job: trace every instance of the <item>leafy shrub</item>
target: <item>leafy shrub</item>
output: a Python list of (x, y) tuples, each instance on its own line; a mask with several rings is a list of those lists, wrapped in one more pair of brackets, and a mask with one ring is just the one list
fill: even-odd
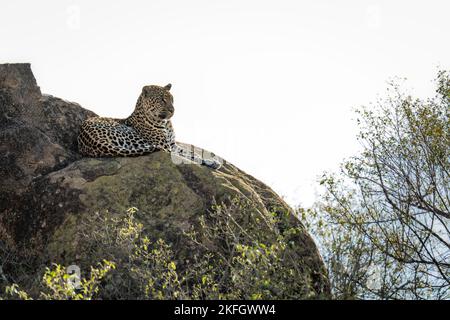
[[(47, 269), (42, 279), (42, 283), (45, 287), (44, 291), (40, 292), (38, 298), (46, 300), (91, 300), (97, 295), (101, 281), (109, 271), (115, 268), (114, 263), (105, 260), (101, 263), (99, 263), (97, 268), (91, 268), (91, 273), (89, 278), (77, 279), (73, 279), (76, 275), (67, 273), (66, 268), (60, 265), (55, 264), (52, 269), (48, 268)], [(31, 300), (33, 299), (30, 294), (20, 289), (17, 284), (13, 284), (6, 287), (5, 291), (8, 298), (26, 300)], [(79, 284), (78, 286), (74, 285), (75, 281), (74, 280)]]
[[(81, 285), (77, 290), (67, 281), (70, 277), (62, 266), (56, 265), (51, 269), (47, 269), (41, 285), (45, 288), (37, 297), (41, 299), (243, 299), (300, 299), (317, 297), (317, 292), (314, 290), (310, 271), (306, 267), (300, 256), (295, 254), (296, 246), (295, 239), (303, 230), (300, 224), (292, 225), (290, 213), (271, 213), (259, 211), (249, 200), (236, 199), (226, 204), (215, 204), (212, 210), (199, 217), (196, 225), (182, 235), (188, 245), (189, 255), (186, 259), (168, 243), (162, 239), (151, 240), (144, 227), (135, 216), (139, 214), (137, 208), (130, 208), (122, 217), (97, 214), (90, 216), (87, 220), (79, 246), (91, 259), (96, 259), (99, 251), (106, 259), (96, 268), (92, 268), (90, 277), (81, 281)], [(31, 296), (16, 285), (10, 285), (7, 289), (7, 297), (27, 299)]]

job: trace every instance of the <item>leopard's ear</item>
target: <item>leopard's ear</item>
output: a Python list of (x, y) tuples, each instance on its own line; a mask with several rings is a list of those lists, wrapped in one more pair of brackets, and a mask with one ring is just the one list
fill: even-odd
[(170, 83), (168, 84), (163, 88), (166, 89), (168, 91), (170, 91), (172, 85)]

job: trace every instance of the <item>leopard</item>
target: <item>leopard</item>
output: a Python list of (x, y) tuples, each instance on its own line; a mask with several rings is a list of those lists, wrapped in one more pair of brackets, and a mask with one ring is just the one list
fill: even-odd
[(172, 86), (169, 82), (166, 86), (148, 85), (143, 87), (135, 106), (134, 110), (130, 116), (124, 119), (120, 119), (104, 117), (92, 117), (87, 119), (82, 123), (77, 140), (79, 152), (84, 156), (97, 158), (108, 157), (134, 157), (149, 154), (158, 151), (164, 151), (193, 163), (200, 164), (215, 169), (220, 169), (221, 163), (215, 156), (207, 158), (200, 156), (191, 148), (183, 147), (175, 141), (175, 134), (171, 119), (174, 114), (174, 98), (170, 91)]

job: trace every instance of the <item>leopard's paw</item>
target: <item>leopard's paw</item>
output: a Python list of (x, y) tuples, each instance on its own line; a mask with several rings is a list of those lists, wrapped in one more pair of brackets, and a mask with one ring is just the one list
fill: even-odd
[(203, 159), (202, 161), (202, 165), (204, 165), (208, 167), (216, 170), (220, 168), (222, 163), (214, 159)]

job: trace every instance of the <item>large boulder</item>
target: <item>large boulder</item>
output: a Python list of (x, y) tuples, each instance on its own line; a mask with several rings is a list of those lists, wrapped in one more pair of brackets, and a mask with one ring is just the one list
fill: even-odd
[(321, 258), (314, 243), (288, 205), (266, 185), (226, 161), (218, 171), (194, 164), (176, 164), (168, 153), (158, 152), (136, 158), (82, 158), (77, 151), (76, 137), (82, 120), (96, 115), (77, 104), (47, 95), (42, 95), (28, 64), (0, 64), (0, 179), (0, 242), (45, 258), (47, 262), (87, 264), (92, 262), (78, 247), (81, 226), (87, 215), (122, 213), (132, 206), (140, 209), (139, 219), (149, 233), (173, 245), (174, 250), (182, 251), (186, 244), (181, 240), (183, 232), (195, 225), (198, 216), (210, 210), (212, 204), (236, 197), (248, 198), (262, 212), (289, 212), (291, 225), (301, 227), (302, 232), (296, 236), (295, 254), (306, 266), (318, 295), (328, 295), (329, 287)]

